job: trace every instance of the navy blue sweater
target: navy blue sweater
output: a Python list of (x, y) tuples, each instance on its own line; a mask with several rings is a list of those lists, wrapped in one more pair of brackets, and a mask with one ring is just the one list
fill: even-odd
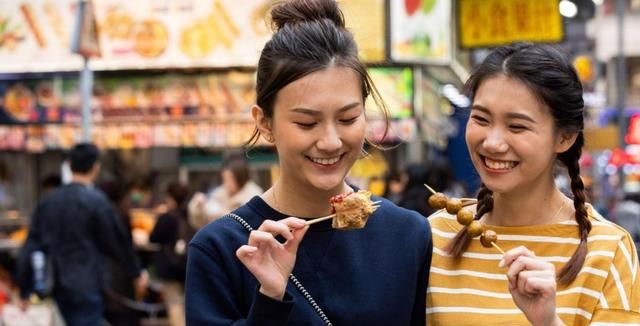
[[(425, 301), (432, 247), (430, 226), (424, 217), (414, 212), (399, 207), (384, 199), (374, 198), (382, 201), (380, 208), (370, 216), (365, 229), (345, 231), (331, 229), (331, 220), (311, 225), (300, 245), (293, 273), (316, 301), (334, 325), (425, 325)], [(189, 245), (186, 287), (186, 316), (188, 325), (323, 325), (322, 321), (305, 298), (290, 281), (283, 301), (274, 300), (259, 293), (259, 283), (235, 256), (235, 251), (242, 245), (247, 243), (248, 233), (238, 222), (226, 217), (209, 224), (198, 232)], [(272, 209), (259, 197), (254, 197), (250, 202), (234, 211), (256, 229), (266, 219), (279, 220), (288, 217)]]

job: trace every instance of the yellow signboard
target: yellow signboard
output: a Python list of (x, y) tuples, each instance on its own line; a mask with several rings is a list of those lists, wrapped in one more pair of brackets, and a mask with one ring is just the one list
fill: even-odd
[(346, 22), (347, 28), (352, 31), (359, 48), (360, 56), (367, 62), (383, 62), (385, 59), (385, 0), (340, 0), (339, 4), (344, 13)]
[(562, 40), (563, 36), (562, 19), (560, 15), (557, 0), (459, 0), (459, 15), (460, 43), (461, 47), (486, 47), (510, 43), (516, 41), (547, 42), (558, 42)]

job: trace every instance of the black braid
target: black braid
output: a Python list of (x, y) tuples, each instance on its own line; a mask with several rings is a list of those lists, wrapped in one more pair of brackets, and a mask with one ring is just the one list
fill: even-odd
[(575, 216), (580, 232), (580, 243), (571, 258), (558, 274), (558, 280), (560, 284), (567, 284), (571, 282), (576, 278), (582, 267), (587, 253), (587, 243), (588, 235), (591, 230), (592, 226), (588, 216), (587, 209), (585, 204), (586, 200), (584, 185), (580, 176), (580, 172), (579, 159), (581, 155), (584, 142), (583, 134), (580, 130), (575, 142), (569, 150), (559, 155), (559, 159), (567, 166), (568, 171), (571, 181), (571, 189), (574, 196), (574, 202)]

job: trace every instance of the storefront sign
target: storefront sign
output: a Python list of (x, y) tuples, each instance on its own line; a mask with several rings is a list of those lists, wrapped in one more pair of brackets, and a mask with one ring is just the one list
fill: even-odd
[(451, 61), (452, 53), (452, 45), (451, 0), (390, 0), (391, 15), (390, 30), (391, 40), (391, 60), (401, 62), (447, 64)]
[(460, 42), (461, 47), (487, 47), (505, 44), (515, 41), (548, 42), (558, 42), (562, 40), (563, 36), (562, 19), (559, 12), (559, 8), (557, 0), (468, 0), (459, 0), (459, 20)]
[(365, 62), (381, 62), (385, 61), (385, 0), (349, 0), (339, 2), (340, 7), (344, 13), (347, 27), (353, 34), (359, 49), (360, 55)]

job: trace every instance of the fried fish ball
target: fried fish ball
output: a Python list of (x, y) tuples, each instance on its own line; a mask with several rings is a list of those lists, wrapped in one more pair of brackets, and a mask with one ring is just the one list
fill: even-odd
[(457, 214), (457, 213), (463, 206), (463, 204), (461, 200), (456, 198), (450, 198), (446, 203), (446, 209), (448, 213), (453, 214)]
[(474, 219), (467, 227), (467, 233), (473, 238), (477, 237), (483, 233), (483, 226), (479, 221), (475, 220)]
[(463, 225), (468, 225), (473, 221), (474, 215), (473, 217), (473, 212), (468, 209), (464, 208), (463, 208), (458, 211), (456, 215), (458, 223), (462, 224)]
[(442, 193), (438, 192), (428, 198), (428, 203), (432, 208), (437, 209), (441, 209), (446, 207), (448, 199), (448, 197)]
[(492, 243), (496, 243), (498, 240), (497, 234), (495, 231), (491, 230), (485, 230), (482, 234), (480, 239), (481, 243), (484, 247), (488, 248), (492, 247)]

